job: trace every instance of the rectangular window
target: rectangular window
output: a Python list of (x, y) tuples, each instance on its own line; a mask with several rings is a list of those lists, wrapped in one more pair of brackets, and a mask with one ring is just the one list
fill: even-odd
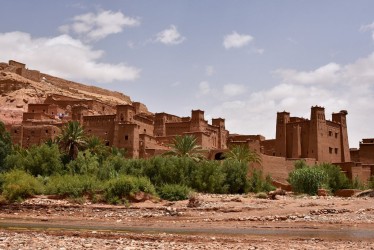
[(338, 133), (336, 131), (335, 136), (335, 138), (338, 138)]
[(333, 148), (329, 147), (329, 153), (332, 154)]
[(125, 140), (128, 140), (128, 135), (125, 135)]
[(338, 148), (335, 148), (335, 154), (338, 154)]
[(332, 136), (333, 132), (332, 134), (332, 131), (329, 131), (329, 136)]

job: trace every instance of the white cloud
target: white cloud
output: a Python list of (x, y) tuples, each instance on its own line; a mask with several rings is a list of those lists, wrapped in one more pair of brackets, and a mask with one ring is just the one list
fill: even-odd
[(339, 80), (341, 67), (335, 63), (330, 63), (315, 70), (311, 71), (299, 71), (291, 69), (279, 69), (273, 72), (281, 76), (283, 82), (293, 83), (298, 84), (330, 84), (335, 83)]
[(132, 27), (140, 25), (140, 22), (138, 18), (127, 17), (121, 12), (103, 11), (103, 10), (96, 13), (88, 13), (76, 16), (72, 20), (72, 24), (63, 25), (59, 27), (60, 32), (65, 33), (74, 33), (80, 36), (86, 41), (96, 41), (104, 38), (109, 35), (118, 33), (122, 32), (125, 27)]
[(360, 27), (360, 31), (364, 32), (367, 31), (371, 31), (372, 35), (372, 39), (374, 40), (374, 21), (373, 23), (365, 25), (363, 25)]
[(171, 24), (170, 28), (164, 30), (160, 32), (156, 35), (156, 42), (159, 42), (168, 45), (176, 45), (182, 43), (186, 38), (181, 35), (178, 31), (176, 26), (172, 25)]
[(207, 66), (206, 66), (205, 70), (205, 74), (208, 76), (212, 76), (215, 72), (215, 70), (213, 66), (209, 65)]
[(275, 138), (275, 132), (276, 112), (281, 111), (288, 111), (293, 116), (308, 118), (310, 117), (310, 107), (315, 105), (324, 106), (327, 119), (331, 119), (331, 113), (346, 109), (349, 113), (347, 117), (349, 139), (351, 147), (357, 147), (359, 141), (363, 138), (373, 137), (373, 133), (371, 124), (374, 124), (372, 100), (374, 99), (374, 52), (368, 56), (357, 60), (347, 65), (339, 65), (335, 63), (330, 63), (310, 71), (300, 71), (293, 69), (280, 69), (275, 71), (281, 78), (278, 84), (270, 88), (261, 90), (242, 97), (237, 96), (234, 100), (221, 102), (206, 113), (212, 117), (225, 117), (227, 122), (226, 127), (233, 133), (256, 134), (262, 134), (269, 138)]
[(360, 27), (360, 31), (367, 31), (374, 30), (374, 22), (370, 24), (363, 25)]
[(211, 88), (209, 82), (205, 81), (203, 81), (199, 83), (197, 96), (199, 97), (200, 96), (207, 95), (211, 93)]
[(1, 61), (6, 61), (13, 59), (26, 63), (30, 68), (37, 69), (43, 72), (61, 77), (78, 81), (91, 81), (108, 83), (113, 81), (134, 80), (138, 78), (141, 70), (123, 63), (115, 64), (104, 63), (100, 61), (105, 52), (101, 50), (96, 50), (76, 39), (74, 39), (68, 35), (62, 35), (55, 37), (50, 37), (32, 38), (30, 34), (21, 32), (10, 32), (8, 33), (0, 33), (0, 46), (2, 49), (0, 56)]
[(245, 93), (246, 91), (246, 87), (244, 85), (238, 84), (237, 84), (230, 83), (223, 86), (223, 94), (229, 97), (231, 97), (241, 95)]
[(240, 48), (249, 44), (253, 39), (253, 37), (249, 35), (243, 34), (239, 34), (235, 31), (232, 32), (234, 33), (229, 34), (224, 37), (223, 46), (226, 48), (224, 49), (236, 48)]

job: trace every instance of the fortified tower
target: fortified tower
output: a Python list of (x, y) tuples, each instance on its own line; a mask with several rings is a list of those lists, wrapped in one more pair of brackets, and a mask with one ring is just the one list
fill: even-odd
[(287, 124), (290, 120), (290, 113), (285, 111), (281, 112), (277, 112), (276, 132), (275, 155), (276, 156), (283, 157), (287, 157), (287, 133), (286, 135), (287, 128)]
[(192, 110), (192, 113), (190, 127), (190, 132), (201, 132), (203, 131), (203, 127), (205, 122), (204, 117), (204, 111), (200, 110)]
[(350, 156), (349, 146), (348, 137), (347, 127), (346, 120), (346, 115), (349, 113), (345, 110), (342, 110), (338, 113), (333, 113), (332, 116), (332, 121), (340, 124), (340, 130), (341, 150), (341, 162), (349, 162), (351, 161)]
[(326, 126), (325, 111), (324, 107), (312, 106), (311, 109), (310, 125), (309, 136), (308, 157), (313, 158), (320, 160), (324, 159), (326, 153), (324, 149), (328, 149), (329, 145), (328, 145), (325, 133), (327, 131)]
[(126, 123), (133, 122), (133, 117), (136, 113), (136, 109), (132, 105), (126, 104), (124, 105), (117, 105), (116, 108), (116, 121), (122, 123)]
[(222, 149), (226, 149), (227, 145), (226, 147), (227, 136), (227, 132), (225, 128), (225, 119), (221, 118), (213, 118), (212, 121), (212, 125), (218, 127), (218, 143), (217, 148)]

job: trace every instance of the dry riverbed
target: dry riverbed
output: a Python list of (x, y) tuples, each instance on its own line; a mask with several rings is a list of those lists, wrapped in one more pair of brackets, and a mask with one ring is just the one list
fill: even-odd
[(79, 205), (63, 200), (57, 200), (42, 196), (27, 200), (21, 204), (1, 205), (0, 212), (0, 249), (275, 249), (374, 249), (374, 197), (350, 198), (294, 196), (293, 195), (277, 196), (277, 200), (259, 199), (249, 195), (208, 195), (198, 194), (199, 205), (195, 207), (188, 207), (188, 201), (171, 202), (163, 201), (148, 201), (132, 204), (128, 207), (86, 203)]

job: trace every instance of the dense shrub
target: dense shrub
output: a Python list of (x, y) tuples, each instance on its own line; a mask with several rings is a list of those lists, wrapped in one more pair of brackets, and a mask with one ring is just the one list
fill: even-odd
[(13, 153), (6, 158), (4, 164), (7, 169), (22, 169), (26, 171), (35, 176), (41, 175), (46, 176), (54, 174), (58, 174), (63, 172), (63, 165), (61, 159), (61, 155), (57, 145), (55, 144), (49, 145), (43, 144), (38, 146), (34, 145), (28, 150), (24, 149), (20, 149), (13, 151)]
[(89, 150), (87, 150), (79, 152), (76, 159), (71, 161), (67, 164), (67, 168), (70, 172), (72, 174), (80, 174), (87, 175), (85, 174), (95, 175), (98, 173), (99, 169), (99, 163), (98, 158), (97, 156), (92, 154)]
[(299, 169), (303, 168), (308, 167), (308, 166), (305, 160), (302, 159), (300, 160), (295, 161), (294, 165), (295, 169)]
[(86, 194), (90, 194), (91, 195), (101, 189), (101, 183), (96, 179), (98, 178), (88, 175), (76, 175), (67, 174), (61, 175), (51, 176), (48, 180), (46, 185), (46, 189), (45, 194), (52, 194), (70, 197), (75, 198), (81, 197)]
[(15, 169), (1, 175), (0, 180), (1, 178), (1, 184), (2, 194), (5, 199), (10, 202), (18, 201), (22, 201), (24, 199), (36, 194), (39, 194), (43, 192), (43, 186), (36, 178), (22, 170)]
[(341, 189), (350, 188), (351, 185), (349, 180), (343, 172), (342, 174), (341, 168), (331, 164), (326, 163), (319, 165), (316, 167), (320, 168), (326, 173), (327, 177), (327, 185), (330, 190), (334, 193), (336, 190)]
[(246, 193), (248, 192), (250, 188), (247, 176), (248, 174), (248, 165), (246, 162), (242, 162), (228, 159), (223, 161), (222, 168), (223, 172), (226, 176), (224, 185), (228, 187), (228, 192), (233, 194), (236, 193)]
[(370, 189), (374, 189), (374, 176), (371, 176), (370, 180), (369, 178), (368, 187)]
[(156, 194), (155, 189), (151, 182), (147, 178), (143, 177), (137, 177), (124, 175), (120, 175), (113, 179), (109, 180), (106, 184), (104, 188), (104, 193), (106, 201), (110, 203), (122, 203), (130, 196), (135, 194), (139, 192), (143, 192), (152, 195)]
[(188, 157), (178, 157), (174, 156), (170, 157), (162, 157), (158, 156), (149, 160), (149, 164), (145, 165), (144, 174), (151, 180), (154, 185), (159, 187), (165, 184), (173, 184), (190, 185), (190, 179), (192, 170), (196, 167), (197, 162)]
[(217, 161), (201, 161), (196, 168), (192, 171), (191, 176), (191, 187), (200, 192), (215, 193), (227, 193), (229, 185), (225, 184), (226, 176), (222, 169), (222, 165)]
[(85, 175), (77, 175), (68, 174), (64, 175), (59, 175), (50, 177), (47, 183), (46, 188), (46, 194), (53, 194), (71, 197), (75, 198), (83, 196), (85, 194), (94, 193), (98, 189), (99, 183), (96, 178), (91, 176)]
[(314, 167), (306, 167), (302, 168), (296, 169), (290, 173), (288, 181), (289, 181), (292, 186), (293, 190), (298, 193), (305, 193), (310, 195), (314, 195), (317, 194), (319, 188), (320, 188), (324, 185), (326, 185), (328, 177), (324, 170), (322, 168)]
[(3, 171), (8, 171), (14, 169), (20, 169), (20, 170), (24, 169), (27, 160), (26, 158), (28, 154), (28, 152), (26, 149), (18, 148), (14, 150), (13, 150), (11, 154), (6, 157), (4, 161)]
[(273, 190), (276, 188), (272, 185), (272, 181), (270, 175), (267, 175), (264, 180), (263, 176), (262, 171), (255, 169), (252, 170), (251, 175), (248, 180), (249, 184), (249, 191), (252, 192), (256, 193), (263, 192), (268, 192)]
[(160, 188), (158, 192), (160, 197), (163, 199), (171, 201), (185, 200), (188, 199), (190, 192), (191, 194), (191, 189), (184, 185), (174, 184), (165, 184)]
[[(146, 169), (150, 164), (150, 160), (148, 159), (126, 159), (122, 157), (122, 158), (120, 162), (119, 160), (115, 166), (116, 171), (121, 174), (126, 175), (139, 176), (137, 177), (144, 176), (144, 169)], [(116, 157), (118, 158), (116, 159), (121, 158), (121, 157)]]
[(57, 145), (55, 144), (50, 146), (43, 144), (39, 146), (32, 146), (29, 151), (26, 157), (26, 161), (23, 169), (35, 176), (40, 175), (45, 176), (62, 173), (63, 169), (63, 165), (61, 161), (61, 156)]
[(12, 150), (12, 145), (11, 138), (9, 132), (6, 131), (4, 123), (0, 121), (0, 172), (4, 171), (4, 161), (6, 157), (6, 156), (10, 154)]

